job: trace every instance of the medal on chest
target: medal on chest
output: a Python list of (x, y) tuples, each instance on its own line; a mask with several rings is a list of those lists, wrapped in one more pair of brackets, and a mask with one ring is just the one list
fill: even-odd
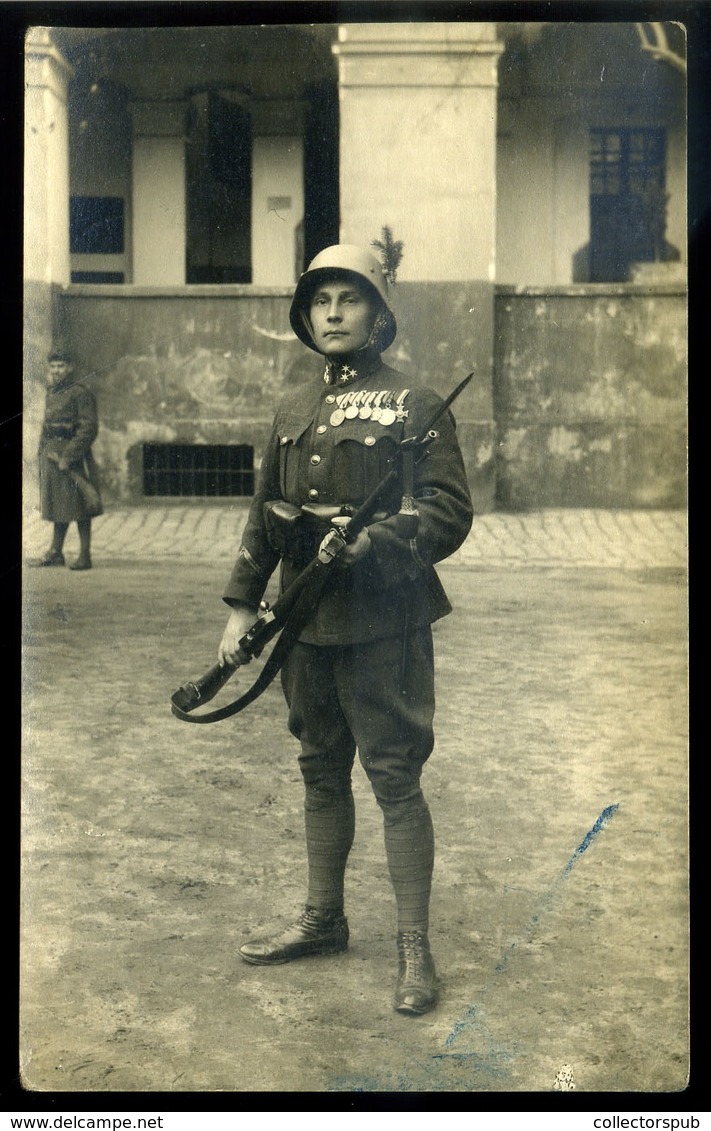
[(411, 390), (405, 389), (396, 394), (393, 390), (365, 391), (350, 391), (336, 397), (337, 408), (331, 413), (329, 420), (331, 426), (338, 427), (346, 420), (353, 420), (374, 421), (387, 428), (396, 422), (401, 422), (407, 418), (410, 411), (404, 408), (404, 403)]

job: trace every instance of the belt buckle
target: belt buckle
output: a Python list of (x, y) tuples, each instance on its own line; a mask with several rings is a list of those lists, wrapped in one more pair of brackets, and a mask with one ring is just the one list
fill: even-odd
[(331, 561), (336, 558), (346, 545), (346, 540), (336, 529), (330, 529), (320, 544), (318, 552), (319, 560), (324, 563)]

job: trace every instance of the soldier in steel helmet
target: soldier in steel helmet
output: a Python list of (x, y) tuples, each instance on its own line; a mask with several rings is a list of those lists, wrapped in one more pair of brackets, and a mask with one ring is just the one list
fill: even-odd
[[(434, 855), (433, 821), (421, 787), (421, 772), (433, 748), (434, 672), (431, 624), (452, 610), (433, 566), (460, 547), (472, 524), (472, 506), (452, 414), (444, 412), (426, 457), (415, 465), (412, 492), (418, 518), (402, 513), (403, 486), (398, 484), (379, 502), (380, 511), (337, 558), (336, 570), (282, 667), (289, 730), (300, 742), (299, 764), (303, 778), (308, 885), (303, 909), (294, 923), (265, 940), (243, 943), (238, 954), (249, 964), (270, 965), (345, 951), (350, 936), (343, 902), (346, 865), (354, 837), (355, 817), (351, 778), (356, 751), (383, 814), (385, 851), (396, 902), (397, 976), (394, 1005), (403, 1014), (427, 1013), (437, 1001), (436, 973), (429, 942), (429, 907)], [(332, 517), (358, 507), (386, 474), (403, 438), (419, 435), (442, 402), (438, 395), (383, 363), (381, 355), (397, 334), (386, 278), (376, 257), (352, 245), (336, 245), (321, 251), (298, 281), (290, 311), (291, 327), (303, 343), (325, 359), (318, 380), (291, 393), (277, 411), (239, 553), (223, 598), (232, 609), (218, 652), (221, 664), (238, 665), (248, 660), (238, 644), (254, 621), (269, 578), (280, 562), (283, 590), (313, 557)]]

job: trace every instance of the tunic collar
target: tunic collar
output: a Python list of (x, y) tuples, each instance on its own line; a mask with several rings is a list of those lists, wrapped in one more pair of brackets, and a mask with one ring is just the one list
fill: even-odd
[(345, 387), (372, 374), (380, 365), (380, 354), (368, 347), (367, 347), (351, 355), (342, 356), (337, 359), (327, 358), (323, 378), (325, 384), (332, 386)]

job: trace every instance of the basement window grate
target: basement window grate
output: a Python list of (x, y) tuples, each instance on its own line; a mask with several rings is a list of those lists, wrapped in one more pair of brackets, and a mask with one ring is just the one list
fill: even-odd
[(143, 448), (143, 493), (145, 497), (167, 496), (172, 497), (220, 497), (251, 496), (254, 492), (254, 448), (249, 445), (233, 445), (145, 444)]

